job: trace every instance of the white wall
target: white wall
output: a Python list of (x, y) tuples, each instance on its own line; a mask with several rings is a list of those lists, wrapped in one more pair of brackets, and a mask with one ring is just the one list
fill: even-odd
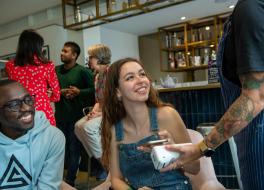
[(0, 56), (6, 55), (8, 54), (15, 53), (16, 51), (17, 44), (18, 40), (18, 36), (14, 36), (9, 38), (1, 40), (0, 41)]
[(98, 44), (101, 43), (101, 37), (100, 26), (97, 26), (95, 27), (83, 30), (83, 46), (85, 54), (85, 57), (87, 57), (87, 53), (88, 47), (94, 44)]
[(126, 33), (121, 32), (108, 29), (101, 26), (100, 26), (92, 28), (86, 29), (83, 31), (83, 35), (84, 45), (85, 52), (87, 52), (88, 47), (92, 45), (101, 43), (107, 45), (111, 49), (112, 53), (112, 62), (113, 62), (121, 58), (128, 57), (130, 57), (139, 58), (138, 37), (138, 36), (132, 34)]
[(121, 58), (128, 57), (139, 58), (139, 53), (138, 36), (132, 34), (116, 31), (105, 28), (102, 27), (101, 34), (102, 43), (106, 44), (107, 45), (111, 48), (112, 54), (112, 62), (113, 62)]

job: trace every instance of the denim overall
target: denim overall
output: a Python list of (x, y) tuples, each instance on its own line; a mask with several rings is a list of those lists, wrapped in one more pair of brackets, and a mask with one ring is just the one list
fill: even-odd
[[(190, 190), (192, 189), (187, 177), (180, 173), (180, 171), (174, 170), (162, 173), (155, 169), (150, 156), (150, 153), (148, 153), (137, 150), (137, 146), (141, 145), (151, 140), (155, 140), (159, 139), (158, 135), (152, 135), (147, 137), (141, 140), (136, 143), (126, 144), (119, 144), (119, 163), (120, 169), (122, 174), (129, 184), (131, 186), (136, 189), (145, 186), (149, 187), (155, 190)], [(156, 108), (150, 108), (150, 115), (151, 131), (157, 131), (158, 129), (156, 113)], [(123, 125), (121, 121), (115, 125), (116, 137), (117, 141), (123, 141)]]
[[(264, 112), (262, 111), (248, 126), (236, 135), (234, 137), (237, 147), (238, 156), (242, 182), (244, 190), (264, 190), (264, 124)], [(226, 109), (237, 99), (241, 92), (240, 87), (225, 78), (222, 72), (222, 64), (224, 52), (225, 43), (226, 39), (231, 32), (231, 28), (232, 14), (227, 21), (224, 26), (224, 31), (223, 36), (220, 42), (217, 57), (217, 64), (219, 69), (221, 86), (221, 90), (224, 102), (224, 105)]]

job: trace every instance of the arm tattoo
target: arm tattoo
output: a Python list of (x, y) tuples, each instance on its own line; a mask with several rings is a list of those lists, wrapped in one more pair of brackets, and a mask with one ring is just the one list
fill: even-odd
[[(237, 133), (248, 125), (253, 119), (263, 108), (263, 106), (260, 106), (259, 103), (255, 102), (253, 98), (252, 98), (242, 91), (240, 96), (229, 108), (224, 115), (216, 125), (216, 127), (212, 129), (211, 133), (207, 137), (206, 135), (205, 141), (208, 146), (212, 148), (216, 148), (218, 146), (230, 137)], [(263, 72), (256, 72), (254, 73), (245, 74), (240, 76), (240, 80), (242, 85), (242, 89), (246, 92), (251, 92), (249, 91), (255, 92), (259, 91), (259, 95), (263, 100), (264, 94), (263, 96), (264, 76)]]
[(249, 97), (243, 94), (231, 105), (231, 106), (228, 110), (216, 125), (215, 129), (213, 129), (211, 133), (205, 138), (206, 144), (210, 147), (215, 148), (225, 141), (227, 139), (235, 134), (248, 125), (249, 122), (254, 118), (254, 114), (255, 108), (253, 100)]
[(257, 78), (253, 75), (251, 74), (248, 74), (244, 75), (240, 77), (241, 81), (242, 87), (247, 90), (259, 89), (264, 82), (264, 76), (260, 77), (261, 78)]

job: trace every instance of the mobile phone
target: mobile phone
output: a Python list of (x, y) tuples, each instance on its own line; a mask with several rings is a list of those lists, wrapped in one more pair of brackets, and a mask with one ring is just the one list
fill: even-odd
[(161, 140), (157, 140), (149, 141), (146, 143), (140, 146), (152, 146), (163, 145), (164, 143), (168, 143), (169, 141), (169, 139), (159, 139)]

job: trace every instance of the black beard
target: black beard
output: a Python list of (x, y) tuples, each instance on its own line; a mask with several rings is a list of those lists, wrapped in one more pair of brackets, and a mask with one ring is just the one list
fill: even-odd
[(63, 62), (65, 64), (69, 64), (71, 62), (67, 60), (61, 60), (61, 62)]

